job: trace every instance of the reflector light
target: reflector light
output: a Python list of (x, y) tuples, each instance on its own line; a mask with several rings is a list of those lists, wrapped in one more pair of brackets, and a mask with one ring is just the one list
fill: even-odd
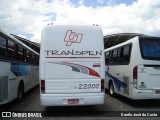
[(104, 92), (104, 79), (101, 79), (101, 92)]
[(41, 93), (45, 93), (45, 80), (41, 80)]

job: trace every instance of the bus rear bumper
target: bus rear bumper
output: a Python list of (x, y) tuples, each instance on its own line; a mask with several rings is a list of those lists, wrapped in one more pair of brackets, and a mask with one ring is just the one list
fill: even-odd
[(88, 105), (97, 105), (104, 104), (104, 93), (86, 93), (84, 94), (41, 94), (40, 100), (41, 106), (73, 106)]
[(133, 94), (133, 98), (131, 98), (137, 100), (140, 99), (138, 100), (142, 99), (140, 100), (147, 99), (160, 99), (160, 90), (156, 90), (152, 89), (154, 90), (138, 90), (134, 93)]

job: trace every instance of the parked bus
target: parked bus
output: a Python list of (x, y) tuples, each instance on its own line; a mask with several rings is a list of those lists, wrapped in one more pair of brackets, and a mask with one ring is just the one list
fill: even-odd
[(39, 77), (38, 73), (39, 69), (39, 54), (34, 51), (20, 41), (9, 34), (2, 29), (0, 29), (0, 105), (3, 104), (7, 103), (11, 101), (16, 98), (19, 100), (23, 97), (24, 93), (29, 90), (35, 86), (39, 83)]
[(129, 98), (138, 100), (139, 99), (160, 99), (160, 37), (138, 36), (137, 36), (125, 42), (109, 48), (105, 50), (106, 75), (105, 82), (105, 88), (109, 90), (110, 95), (112, 96), (116, 93)]
[(55, 26), (47, 26), (43, 29), (42, 34), (41, 42), (40, 59), (40, 74), (39, 72), (40, 78), (40, 102), (42, 106), (56, 106), (89, 105), (104, 104), (104, 87), (105, 69), (104, 48), (102, 31), (100, 27), (96, 26), (92, 26), (66, 25), (59, 25)]

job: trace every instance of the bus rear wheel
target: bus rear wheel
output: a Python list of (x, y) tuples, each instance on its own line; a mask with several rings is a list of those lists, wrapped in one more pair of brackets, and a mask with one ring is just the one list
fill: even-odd
[(114, 94), (114, 88), (113, 83), (110, 83), (109, 86), (109, 92), (110, 96), (112, 96), (113, 98)]

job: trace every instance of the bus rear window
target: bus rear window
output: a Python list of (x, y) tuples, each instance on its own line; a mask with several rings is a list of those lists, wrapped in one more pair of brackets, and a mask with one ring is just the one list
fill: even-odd
[(160, 38), (156, 37), (141, 37), (140, 40), (141, 54), (143, 59), (156, 60), (160, 60)]

